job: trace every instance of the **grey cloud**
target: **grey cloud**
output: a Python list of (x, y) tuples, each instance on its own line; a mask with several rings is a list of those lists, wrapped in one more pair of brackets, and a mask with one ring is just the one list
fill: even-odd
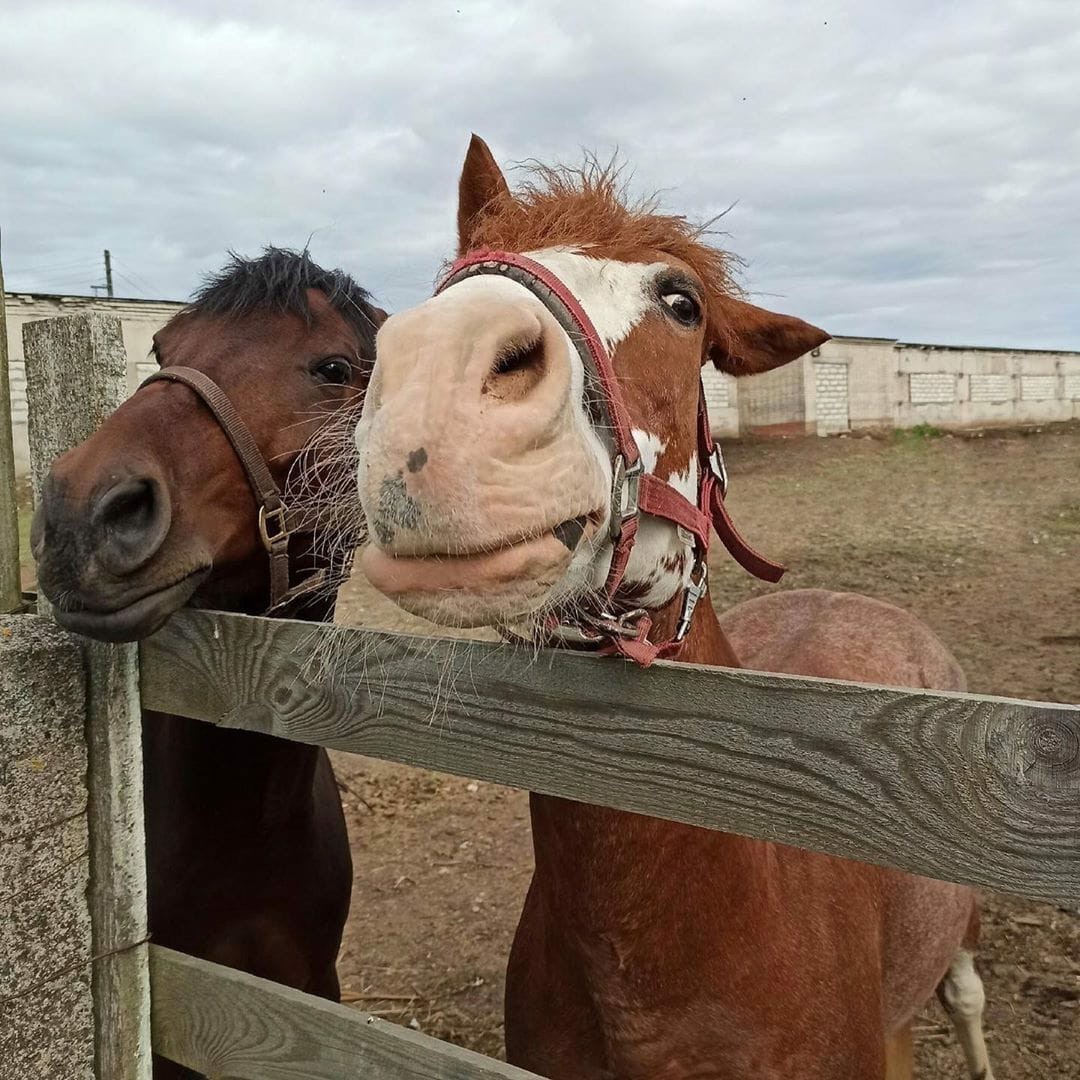
[(869, 3), (822, 5), (699, 3), (402, 3), (232, 4), (190, 3), (25, 4), (6, 12), (0, 51), (0, 212), (9, 282), (16, 288), (58, 290), (89, 286), (101, 248), (110, 246), (127, 278), (164, 295), (185, 296), (230, 246), (249, 252), (266, 243), (311, 244), (317, 259), (349, 268), (391, 308), (420, 300), (453, 243), (454, 187), (469, 131), (487, 136), (501, 160), (577, 160), (583, 146), (608, 154), (617, 146), (632, 167), (635, 190), (661, 189), (667, 207), (704, 219), (736, 203), (722, 222), (726, 243), (748, 260), (747, 284), (762, 300), (819, 322), (836, 333), (867, 333), (946, 342), (1080, 347), (1080, 312), (1075, 301), (1080, 217), (1080, 23), (1070, 5), (1050, 2)]

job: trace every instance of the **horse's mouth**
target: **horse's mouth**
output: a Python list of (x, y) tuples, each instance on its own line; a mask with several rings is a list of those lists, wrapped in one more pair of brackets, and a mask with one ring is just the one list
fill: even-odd
[[(483, 625), (509, 614), (503, 607), (503, 602), (526, 605), (512, 614), (526, 616), (533, 604), (561, 579), (581, 542), (595, 532), (594, 515), (583, 515), (540, 533), (475, 552), (442, 552), (395, 556), (371, 544), (361, 555), (361, 566), (373, 586), (408, 610), (439, 622), (439, 609), (454, 610), (453, 619), (465, 625)], [(476, 611), (466, 616), (460, 603), (471, 596), (476, 602)]]
[(180, 580), (146, 594), (118, 609), (103, 611), (84, 608), (64, 610), (55, 606), (53, 612), (57, 621), (63, 628), (75, 633), (98, 640), (115, 643), (136, 641), (146, 638), (161, 628), (170, 616), (187, 602), (210, 573), (210, 567), (204, 567), (190, 573)]

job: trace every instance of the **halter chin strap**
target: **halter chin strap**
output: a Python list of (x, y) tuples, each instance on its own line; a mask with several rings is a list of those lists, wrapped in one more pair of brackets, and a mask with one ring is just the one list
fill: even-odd
[[(437, 294), (468, 277), (493, 274), (513, 279), (530, 290), (562, 325), (578, 351), (597, 391), (595, 404), (590, 402), (597, 428), (611, 442), (613, 475), (609, 529), (612, 557), (602, 594), (605, 604), (599, 613), (576, 616), (573, 621), (554, 619), (544, 628), (550, 640), (620, 655), (646, 666), (658, 657), (676, 655), (688, 632), (696, 605), (707, 594), (708, 552), (713, 527), (729, 552), (744, 569), (765, 581), (778, 582), (786, 569), (755, 552), (738, 533), (724, 503), (728, 478), (719, 447), (713, 441), (702, 388), (699, 384), (698, 409), (699, 495), (696, 506), (669, 484), (644, 471), (611, 356), (584, 309), (564, 282), (547, 267), (521, 254), (479, 249), (453, 263), (435, 290)], [(632, 552), (642, 513), (672, 522), (694, 553), (689, 583), (684, 587), (676, 626), (671, 639), (657, 644), (649, 639), (652, 621), (645, 609), (621, 611), (617, 596)]]
[(223, 390), (210, 378), (194, 368), (174, 366), (154, 372), (140, 385), (140, 389), (155, 381), (179, 383), (191, 389), (209, 410), (228, 439), (245, 472), (256, 503), (259, 536), (270, 563), (270, 605), (264, 614), (271, 614), (325, 586), (329, 578), (325, 570), (318, 570), (296, 585), (290, 586), (289, 544), (292, 534), (303, 530), (304, 523), (289, 511), (251, 432)]

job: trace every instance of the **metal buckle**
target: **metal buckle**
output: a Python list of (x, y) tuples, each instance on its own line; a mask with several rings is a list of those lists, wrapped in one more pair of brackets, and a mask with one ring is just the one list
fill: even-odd
[[(682, 607), (673, 638), (673, 642), (681, 642), (688, 633), (694, 612), (698, 603), (706, 594), (708, 590), (708, 565), (705, 558), (700, 558), (691, 573), (691, 578), (685, 588)], [(694, 573), (699, 575), (695, 582)]]
[(604, 640), (603, 635), (597, 632), (591, 632), (580, 626), (563, 623), (558, 623), (547, 631), (548, 639), (574, 645), (595, 647), (601, 645)]
[(634, 639), (639, 635), (640, 629), (637, 624), (647, 613), (644, 608), (637, 608), (616, 616), (608, 612), (602, 612), (598, 615), (588, 617), (588, 621), (604, 636), (612, 636), (627, 639)]
[(643, 473), (643, 467), (640, 459), (633, 466), (627, 467), (622, 454), (617, 454), (613, 462), (613, 475), (609, 527), (609, 536), (612, 543), (617, 544), (621, 536), (625, 523), (637, 516), (639, 511), (639, 498), (640, 480)]
[(707, 459), (710, 469), (720, 486), (721, 494), (726, 496), (728, 488), (728, 474), (720, 446), (714, 444), (713, 448)]
[(632, 640), (638, 638), (641, 632), (639, 622), (647, 613), (646, 609), (638, 608), (619, 615), (604, 611), (596, 615), (581, 615), (581, 623), (558, 623), (549, 630), (549, 635), (562, 641), (577, 645), (600, 646), (612, 638)]
[(290, 534), (286, 518), (286, 511), (283, 505), (269, 510), (265, 505), (261, 505), (258, 514), (258, 528), (263, 545), (267, 552), (274, 553), (283, 546), (287, 546)]

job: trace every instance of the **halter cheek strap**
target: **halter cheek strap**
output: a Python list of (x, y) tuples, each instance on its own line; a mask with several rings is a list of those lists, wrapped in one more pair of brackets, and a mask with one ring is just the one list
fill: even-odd
[(328, 576), (325, 570), (319, 570), (296, 585), (290, 586), (289, 545), (291, 535), (303, 529), (303, 523), (288, 509), (250, 430), (225, 393), (212, 379), (196, 369), (173, 365), (153, 373), (140, 385), (140, 389), (157, 380), (187, 385), (210, 411), (230, 443), (245, 473), (257, 506), (257, 521), (260, 540), (269, 558), (270, 574), (270, 605), (265, 614), (270, 614), (326, 585)]
[[(671, 485), (643, 471), (639, 448), (632, 434), (627, 410), (610, 354), (588, 316), (567, 285), (549, 269), (521, 254), (481, 249), (466, 255), (451, 266), (435, 290), (437, 294), (468, 277), (491, 274), (511, 278), (531, 291), (566, 330), (598, 392), (594, 409), (597, 428), (607, 435), (612, 446), (612, 486), (609, 528), (612, 557), (603, 591), (604, 607), (600, 612), (580, 615), (573, 620), (554, 620), (545, 628), (550, 640), (624, 656), (646, 667), (657, 657), (676, 655), (687, 635), (696, 605), (707, 592), (707, 560), (712, 528), (738, 563), (755, 576), (776, 583), (782, 576), (785, 568), (755, 552), (737, 531), (726, 508), (727, 475), (719, 448), (714, 444), (708, 419), (703, 387), (699, 387), (697, 427), (698, 432), (699, 479), (696, 506)], [(620, 606), (616, 597), (632, 552), (642, 513), (672, 522), (689, 541), (694, 559), (689, 581), (683, 589), (678, 622), (671, 638), (659, 644), (650, 640), (651, 618), (643, 609), (612, 613)]]

